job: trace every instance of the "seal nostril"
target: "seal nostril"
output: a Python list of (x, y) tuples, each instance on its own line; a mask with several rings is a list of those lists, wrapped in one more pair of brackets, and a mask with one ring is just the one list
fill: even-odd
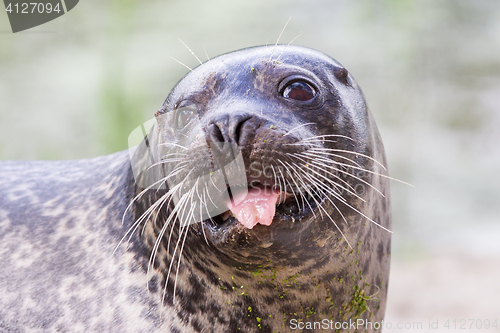
[(210, 124), (208, 128), (207, 129), (207, 133), (206, 133), (209, 140), (209, 141), (216, 142), (223, 142), (225, 141), (224, 137), (220, 128), (217, 124)]
[(216, 138), (218, 142), (225, 142), (224, 137), (219, 127), (220, 126), (218, 126), (214, 124), (213, 127), (213, 134), (215, 138)]
[(235, 143), (240, 146), (244, 145), (244, 141), (248, 139), (249, 133), (253, 132), (256, 130), (250, 126), (246, 125), (248, 120), (252, 119), (252, 117), (245, 113), (237, 113), (232, 115), (225, 113), (210, 120), (208, 127), (206, 129), (206, 134), (208, 141), (223, 143)]
[(234, 135), (235, 142), (240, 146), (244, 146), (244, 142), (240, 142), (240, 141), (242, 137), (243, 127), (245, 123), (246, 122), (251, 118), (249, 117), (248, 117), (239, 122), (237, 126), (236, 127)]

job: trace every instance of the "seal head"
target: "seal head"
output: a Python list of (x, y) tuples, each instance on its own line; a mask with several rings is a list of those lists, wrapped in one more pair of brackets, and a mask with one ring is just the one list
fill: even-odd
[[(333, 59), (317, 51), (297, 46), (248, 48), (214, 58), (188, 73), (173, 89), (156, 115), (156, 125), (147, 138), (147, 148), (153, 151), (154, 157), (137, 189), (138, 197), (135, 203), (136, 223), (147, 221), (144, 233), (149, 255), (156, 263), (169, 292), (166, 298), (177, 291), (169, 287), (175, 261), (180, 277), (184, 268), (188, 276), (208, 276), (214, 288), (233, 288), (234, 276), (257, 288), (256, 272), (275, 272), (260, 282), (269, 290), (280, 290), (277, 295), (246, 295), (246, 301), (230, 297), (225, 324), (232, 330), (240, 326), (254, 327), (255, 315), (247, 322), (246, 304), (260, 305), (261, 316), (268, 311), (290, 318), (290, 314), (313, 311), (316, 317), (349, 318), (383, 318), (390, 254), (390, 211), (388, 197), (389, 185), (384, 175), (385, 156), (379, 133), (359, 87), (345, 68)], [(258, 326), (276, 329), (284, 319), (269, 319)], [(284, 288), (283, 283), (293, 278), (296, 284)], [(242, 320), (237, 324), (231, 320), (235, 315)], [(322, 290), (311, 292), (313, 284)], [(238, 310), (246, 313), (242, 318), (237, 315)], [(375, 306), (364, 306), (371, 301)], [(138, 150), (139, 157), (145, 152)]]

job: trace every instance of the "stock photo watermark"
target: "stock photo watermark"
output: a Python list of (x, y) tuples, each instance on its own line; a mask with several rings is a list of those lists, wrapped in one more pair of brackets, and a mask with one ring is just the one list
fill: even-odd
[(11, 27), (13, 33), (24, 31), (43, 24), (55, 19), (65, 14), (74, 8), (78, 4), (79, 0), (41, 0), (37, 1), (23, 0), (4, 0), (5, 10), (7, 14)]
[(391, 322), (387, 321), (373, 322), (369, 320), (361, 319), (351, 319), (342, 322), (325, 319), (318, 321), (304, 321), (301, 319), (291, 319), (289, 322), (289, 328), (293, 331), (298, 330), (310, 329), (328, 331), (351, 330), (361, 331), (368, 330), (382, 330), (386, 331), (391, 330), (409, 330), (413, 331), (424, 330), (482, 330), (480, 329), (495, 331), (499, 328), (498, 319), (441, 319), (422, 321)]

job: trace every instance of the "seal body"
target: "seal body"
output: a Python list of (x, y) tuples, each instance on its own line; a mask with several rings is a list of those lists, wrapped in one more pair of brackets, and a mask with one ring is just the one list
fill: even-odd
[(13, 330), (109, 331), (134, 332), (275, 332), (299, 329), (305, 332), (325, 330), (380, 331), (388, 285), (390, 246), (390, 207), (383, 146), (378, 131), (357, 84), (342, 65), (320, 52), (295, 46), (247, 48), (214, 58), (187, 74), (174, 88), (157, 114), (151, 133), (129, 156), (124, 152), (92, 160), (61, 162), (10, 162), (2, 164), (0, 219), (2, 263), (0, 326)]
[(90, 160), (55, 162), (1, 162), (0, 167), (0, 263), (4, 267), (0, 272), (0, 332), (151, 332), (155, 330), (156, 320), (150, 309), (156, 303), (149, 296), (141, 278), (141, 268), (131, 252), (112, 255), (114, 247), (123, 234), (122, 216), (133, 192), (134, 180), (129, 170), (128, 153), (120, 153)]

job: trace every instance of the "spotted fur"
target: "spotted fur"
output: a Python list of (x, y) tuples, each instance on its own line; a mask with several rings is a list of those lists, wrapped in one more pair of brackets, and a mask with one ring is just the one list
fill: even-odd
[[(146, 190), (136, 183), (127, 151), (88, 160), (56, 162), (0, 162), (0, 324), (0, 332), (288, 332), (293, 318), (308, 323), (325, 319), (339, 322), (362, 319), (380, 323), (384, 315), (388, 281), (390, 250), (390, 209), (388, 181), (374, 162), (385, 164), (383, 147), (373, 119), (354, 80), (341, 65), (318, 52), (302, 48), (284, 46), (277, 50), (261, 47), (223, 56), (208, 69), (201, 67), (186, 76), (172, 92), (157, 116), (161, 118), (148, 147), (159, 147), (172, 127), (172, 116), (179, 101), (187, 95), (204, 106), (199, 115), (205, 134), (215, 115), (231, 117), (240, 101), (261, 103), (258, 112), (250, 111), (239, 142), (247, 167), (250, 162), (276, 167), (284, 161), (307, 164), (320, 159), (301, 155), (318, 147), (325, 149), (345, 149), (353, 152), (342, 157), (353, 161), (345, 169), (357, 177), (345, 175), (346, 184), (369, 184), (359, 196), (346, 192), (321, 203), (321, 208), (296, 215), (283, 213), (270, 227), (258, 226), (250, 231), (236, 225), (219, 228), (205, 221), (182, 228), (176, 219), (165, 227), (173, 206), (166, 204), (145, 215), (150, 207), (169, 191), (168, 187)], [(277, 103), (269, 93), (276, 76), (288, 72), (283, 63), (309, 68), (325, 83), (317, 89), (325, 96), (315, 116), (291, 104), (270, 109)], [(195, 166), (210, 159), (195, 149), (210, 135), (201, 135), (201, 142), (193, 141), (188, 162)], [(232, 95), (232, 105), (216, 114), (210, 107), (223, 105), (222, 100)], [(315, 117), (314, 126), (296, 127), (308, 123), (307, 117)], [(212, 136), (228, 138), (220, 124), (221, 132)], [(293, 182), (289, 174), (278, 185)], [(328, 135), (339, 135), (333, 141)], [(345, 199), (349, 207), (340, 203)]]

